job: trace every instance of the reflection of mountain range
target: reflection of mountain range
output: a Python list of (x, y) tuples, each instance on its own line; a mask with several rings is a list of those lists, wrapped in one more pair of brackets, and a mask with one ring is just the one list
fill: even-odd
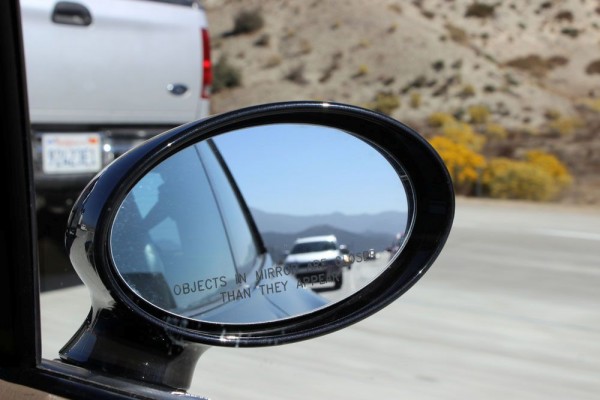
[(304, 231), (312, 227), (327, 225), (346, 232), (351, 233), (363, 234), (373, 232), (390, 235), (392, 236), (400, 232), (404, 232), (406, 225), (407, 213), (391, 211), (373, 214), (348, 215), (340, 213), (334, 213), (321, 215), (303, 216), (296, 216), (281, 214), (269, 213), (253, 208), (251, 211), (260, 232), (296, 233)]
[(335, 235), (340, 245), (344, 243), (352, 253), (357, 253), (372, 249), (380, 251), (391, 245), (396, 234), (405, 232), (407, 213), (389, 211), (373, 214), (347, 215), (340, 213), (306, 216), (295, 216), (283, 214), (268, 213), (257, 209), (251, 209), (252, 214), (265, 243), (274, 260), (278, 261), (284, 259), (284, 252), (289, 249), (297, 238), (322, 235)]

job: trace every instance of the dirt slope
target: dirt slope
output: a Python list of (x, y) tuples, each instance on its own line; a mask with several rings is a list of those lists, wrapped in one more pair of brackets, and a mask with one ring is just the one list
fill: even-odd
[[(327, 100), (372, 106), (380, 92), (398, 99), (399, 106), (389, 112), (392, 116), (426, 130), (423, 120), (433, 112), (442, 111), (461, 115), (470, 105), (485, 105), (492, 113), (492, 119), (515, 133), (496, 150), (513, 155), (524, 149), (536, 147), (556, 152), (578, 178), (570, 201), (590, 203), (600, 197), (600, 182), (596, 177), (600, 169), (600, 136), (597, 132), (600, 107), (600, 0), (501, 1), (443, 0), (404, 1), (376, 0), (287, 1), (283, 0), (209, 0), (204, 3), (207, 10), (213, 43), (213, 60), (226, 56), (229, 64), (241, 69), (242, 86), (217, 92), (213, 97), (213, 112), (221, 112), (258, 103), (298, 99)], [(244, 10), (258, 10), (264, 21), (264, 26), (253, 33), (232, 35), (234, 17)], [(549, 127), (556, 118), (568, 119), (574, 127), (567, 132), (551, 132)], [(580, 190), (583, 183), (591, 190)]]

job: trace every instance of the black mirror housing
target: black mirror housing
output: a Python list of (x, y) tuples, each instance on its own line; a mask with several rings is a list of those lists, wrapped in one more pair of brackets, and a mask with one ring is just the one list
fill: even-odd
[[(318, 102), (290, 102), (261, 105), (228, 113), (184, 125), (153, 138), (119, 158), (92, 180), (74, 206), (69, 219), (66, 241), (71, 260), (77, 272), (91, 293), (92, 310), (80, 329), (61, 351), (61, 357), (65, 362), (111, 373), (120, 373), (151, 384), (180, 389), (189, 387), (195, 363), (200, 355), (210, 346), (248, 347), (277, 345), (308, 339), (341, 329), (361, 320), (383, 308), (403, 294), (426, 272), (440, 252), (449, 234), (454, 214), (454, 196), (451, 179), (439, 156), (419, 134), (396, 120), (375, 112), (348, 105)], [(409, 200), (410, 217), (403, 245), (377, 277), (358, 291), (332, 304), (285, 318), (249, 323), (217, 322), (191, 318), (158, 306), (142, 296), (123, 277), (111, 254), (110, 235), (115, 219), (124, 199), (140, 179), (164, 160), (192, 145), (235, 130), (260, 127), (270, 124), (307, 124), (338, 129), (361, 140), (379, 152), (396, 171), (400, 179), (410, 187)]]

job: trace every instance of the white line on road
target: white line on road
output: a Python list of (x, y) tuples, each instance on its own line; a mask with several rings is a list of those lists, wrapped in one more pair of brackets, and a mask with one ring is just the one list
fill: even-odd
[(468, 223), (463, 222), (461, 223), (454, 223), (452, 228), (465, 229), (484, 229), (491, 232), (501, 232), (515, 234), (534, 234), (547, 236), (589, 240), (600, 241), (600, 233), (589, 232), (569, 230), (545, 228), (529, 229), (520, 230), (516, 228), (510, 228), (501, 226), (497, 227), (487, 225), (480, 223)]
[(600, 234), (588, 232), (574, 231), (567, 230), (547, 229), (536, 229), (532, 232), (543, 235), (549, 236), (560, 237), (571, 238), (600, 241)]

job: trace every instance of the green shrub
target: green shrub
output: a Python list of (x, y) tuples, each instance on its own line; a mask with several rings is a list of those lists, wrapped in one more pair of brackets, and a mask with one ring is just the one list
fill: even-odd
[(509, 60), (506, 64), (508, 66), (526, 71), (536, 76), (544, 76), (547, 72), (547, 65), (544, 59), (538, 55), (529, 55), (527, 56), (519, 57)]
[(282, 62), (282, 58), (279, 54), (274, 54), (266, 58), (264, 65), (264, 68), (273, 68), (280, 65)]
[(546, 61), (547, 64), (550, 69), (567, 65), (569, 63), (569, 59), (564, 56), (559, 55), (555, 55), (548, 58)]
[(600, 59), (599, 59), (589, 63), (586, 67), (585, 71), (588, 75), (595, 74), (600, 74)]
[(578, 37), (580, 32), (579, 30), (575, 28), (570, 27), (568, 28), (563, 28), (561, 31), (561, 33), (572, 38), (576, 38)]
[(402, 7), (400, 5), (396, 4), (390, 4), (388, 7), (390, 10), (395, 12), (400, 15), (402, 14)]
[(554, 16), (555, 20), (560, 21), (572, 22), (574, 21), (574, 17), (572, 12), (567, 10), (562, 10), (564, 11), (560, 11)]
[(451, 40), (457, 43), (462, 44), (467, 44), (468, 42), (468, 36), (467, 32), (463, 29), (457, 26), (456, 26), (449, 23), (445, 25), (445, 27), (449, 35)]
[(341, 52), (337, 52), (333, 54), (330, 62), (323, 72), (319, 80), (320, 83), (323, 83), (329, 80), (332, 76), (334, 72), (340, 68), (340, 61), (343, 57), (343, 53)]
[(458, 97), (462, 98), (466, 98), (474, 96), (476, 94), (475, 87), (471, 84), (466, 84), (466, 86), (465, 84), (459, 93), (458, 92)]
[(222, 55), (213, 67), (213, 78), (212, 91), (215, 93), (226, 88), (231, 88), (241, 86), (242, 82), (242, 77), (241, 70), (229, 64), (227, 55)]
[(268, 47), (270, 44), (270, 35), (268, 34), (264, 34), (255, 40), (253, 44), (258, 47)]
[(285, 74), (284, 79), (300, 85), (304, 85), (308, 83), (308, 80), (304, 77), (305, 64), (301, 63), (292, 68)]
[(264, 20), (260, 10), (256, 9), (254, 10), (245, 10), (241, 11), (235, 16), (234, 21), (234, 26), (232, 34), (242, 34), (251, 33), (260, 30), (264, 25)]
[(447, 124), (456, 122), (456, 120), (453, 115), (447, 113), (441, 112), (434, 112), (427, 118), (427, 122), (429, 126), (434, 127), (441, 127)]
[(596, 112), (600, 112), (600, 99), (588, 98), (583, 100), (579, 103), (583, 106), (589, 110)]
[(421, 106), (422, 98), (421, 94), (417, 92), (412, 92), (410, 96), (410, 104), (411, 108), (416, 109), (417, 109)]
[(442, 60), (438, 60), (431, 64), (431, 67), (435, 70), (433, 71), (439, 72), (444, 69), (445, 65), (444, 61)]
[(313, 49), (311, 42), (305, 39), (302, 39), (299, 45), (299, 52), (298, 50), (299, 55), (305, 55), (311, 53)]
[(368, 66), (364, 64), (361, 64), (357, 69), (355, 73), (352, 76), (352, 78), (357, 78), (365, 76), (368, 74), (369, 70)]
[(545, 110), (544, 115), (547, 120), (554, 121), (560, 118), (561, 117), (561, 113), (559, 110), (552, 108), (550, 108)]
[(468, 6), (464, 16), (466, 17), (485, 18), (489, 18), (494, 16), (495, 10), (495, 6), (482, 3), (476, 1)]
[(582, 126), (582, 122), (579, 118), (575, 117), (568, 117), (560, 117), (550, 122), (549, 125), (551, 132), (557, 134), (561, 136), (568, 136), (573, 134), (576, 130)]
[(357, 48), (368, 48), (371, 44), (369, 40), (367, 39), (362, 39), (354, 46)]
[(384, 114), (390, 115), (395, 109), (399, 108), (401, 104), (398, 96), (390, 92), (379, 92), (371, 103), (369, 103), (368, 107), (375, 111), (380, 112)]
[(427, 10), (422, 10), (421, 13), (425, 18), (430, 19), (434, 19), (435, 15), (435, 13), (431, 11)]
[(486, 122), (489, 118), (490, 112), (487, 106), (481, 105), (474, 105), (469, 107), (468, 107), (467, 111), (470, 121), (475, 124), (482, 124)]

